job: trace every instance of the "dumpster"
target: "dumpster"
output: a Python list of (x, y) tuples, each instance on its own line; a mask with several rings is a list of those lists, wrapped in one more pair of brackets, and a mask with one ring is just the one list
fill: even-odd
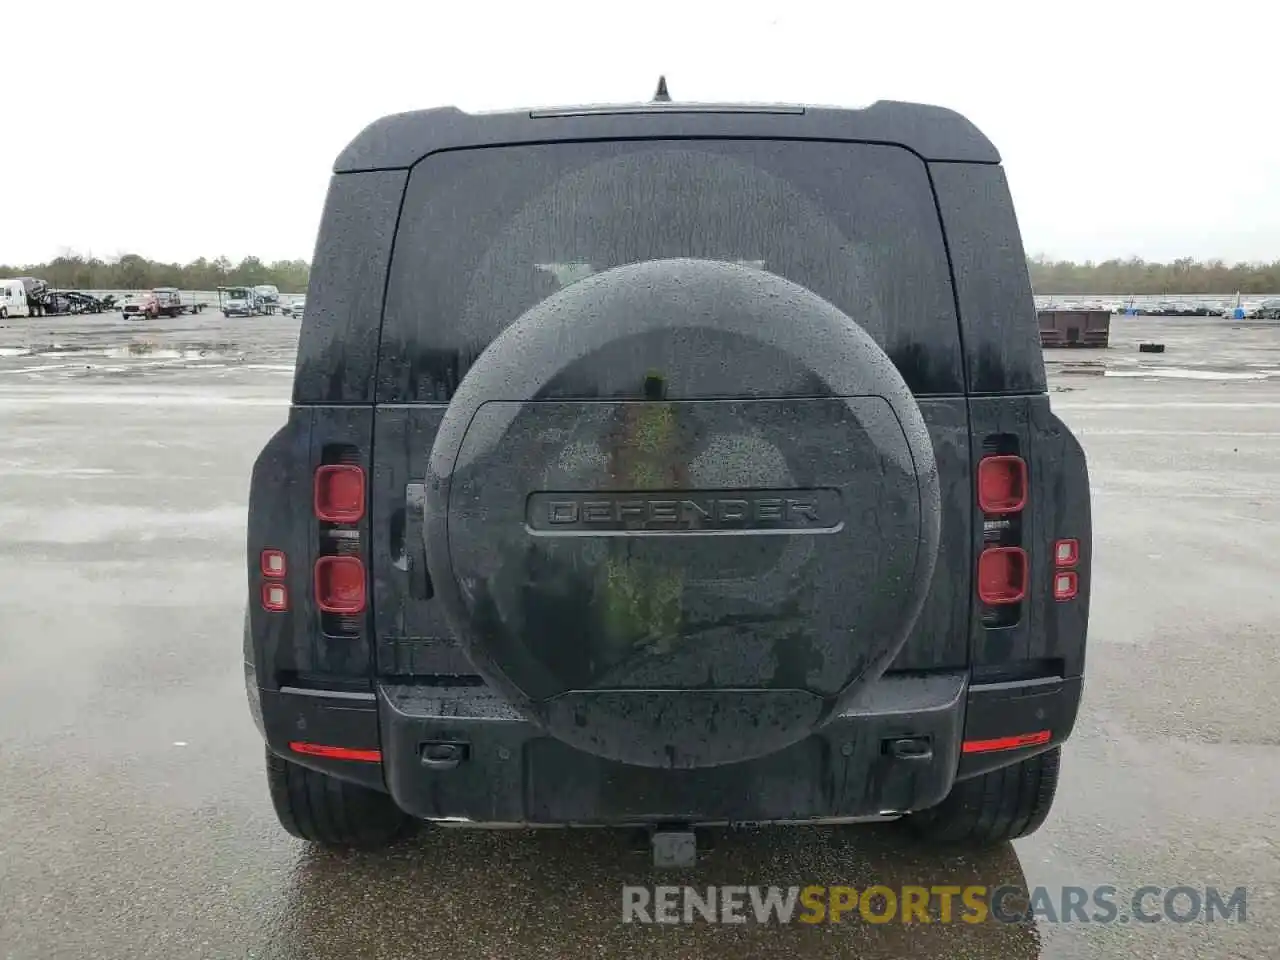
[(1042, 309), (1037, 311), (1042, 347), (1077, 347), (1106, 348), (1109, 344), (1109, 329), (1111, 313), (1105, 310)]

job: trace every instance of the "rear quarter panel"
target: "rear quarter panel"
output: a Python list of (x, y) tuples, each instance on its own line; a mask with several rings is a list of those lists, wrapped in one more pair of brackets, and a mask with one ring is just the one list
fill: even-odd
[[(293, 407), (286, 424), (272, 437), (254, 464), (250, 493), (247, 540), (248, 602), (250, 626), (256, 639), (256, 671), (260, 685), (267, 690), (279, 687), (280, 678), (301, 675), (345, 681), (369, 679), (371, 672), (370, 643), (372, 615), (366, 616), (366, 625), (359, 637), (329, 638), (322, 633), (311, 576), (319, 550), (318, 527), (313, 517), (313, 473), (327, 444), (351, 444), (354, 438), (364, 437), (362, 468), (369, 470), (367, 439), (372, 433), (372, 409), (367, 407)], [(288, 612), (266, 612), (261, 603), (260, 551), (270, 548), (284, 550), (287, 557), (286, 584), (291, 602)], [(359, 529), (366, 544), (370, 533), (367, 514)]]
[[(994, 433), (1017, 436), (1020, 453), (1028, 465), (1029, 497), (1023, 513), (1023, 543), (1030, 560), (1028, 596), (1020, 621), (1009, 627), (987, 628), (982, 624), (976, 603), (971, 616), (972, 664), (978, 667), (1029, 661), (1060, 660), (1065, 677), (1082, 674), (1088, 617), (1091, 562), (1091, 507), (1087, 465), (1082, 447), (1068, 428), (1052, 413), (1048, 396), (971, 398), (970, 405), (975, 460), (981, 456), (981, 438)], [(1078, 539), (1081, 553), (1076, 567), (1080, 592), (1074, 600), (1060, 602), (1053, 600), (1054, 546), (1057, 539)], [(984, 542), (980, 513), (973, 524), (972, 556), (976, 557)]]

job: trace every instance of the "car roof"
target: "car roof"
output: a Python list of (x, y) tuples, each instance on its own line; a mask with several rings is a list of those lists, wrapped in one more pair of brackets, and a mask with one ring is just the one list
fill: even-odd
[(432, 152), (469, 147), (529, 144), (559, 141), (638, 138), (765, 138), (871, 142), (902, 146), (926, 160), (999, 164), (1000, 156), (989, 139), (961, 114), (941, 107), (891, 101), (880, 101), (861, 109), (801, 106), (664, 103), (575, 107), (473, 114), (451, 107), (394, 114), (375, 121), (358, 134), (340, 154), (334, 166), (335, 173), (409, 168)]

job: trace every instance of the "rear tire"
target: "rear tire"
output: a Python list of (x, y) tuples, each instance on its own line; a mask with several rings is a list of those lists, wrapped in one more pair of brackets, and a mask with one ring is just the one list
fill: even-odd
[(936, 807), (907, 816), (902, 823), (919, 839), (935, 845), (972, 848), (998, 845), (1035, 832), (1045, 821), (1053, 804), (1059, 773), (1061, 748), (1057, 747), (1018, 763), (956, 783), (947, 798)]
[(398, 808), (387, 794), (341, 780), (283, 759), (268, 750), (266, 756), (267, 779), (273, 806), (282, 827), (293, 836), (325, 847), (372, 849), (388, 845), (408, 832), (414, 821)]

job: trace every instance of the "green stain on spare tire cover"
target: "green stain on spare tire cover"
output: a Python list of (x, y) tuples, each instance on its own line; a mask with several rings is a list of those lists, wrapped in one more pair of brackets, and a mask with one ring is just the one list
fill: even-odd
[[(641, 558), (615, 556), (607, 559), (597, 572), (597, 596), (602, 598), (605, 634), (634, 649), (644, 649), (658, 653), (670, 652), (678, 641), (683, 615), (684, 574)], [(623, 489), (641, 490), (659, 487), (663, 482), (665, 466), (671, 462), (676, 432), (675, 410), (671, 404), (647, 404), (640, 408), (638, 419), (622, 436), (630, 461), (614, 481)]]

